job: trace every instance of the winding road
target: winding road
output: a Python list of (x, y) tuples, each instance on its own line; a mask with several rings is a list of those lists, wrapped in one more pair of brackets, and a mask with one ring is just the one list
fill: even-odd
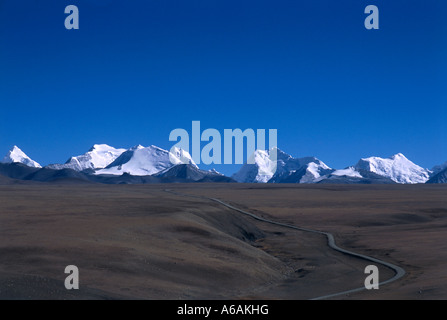
[[(334, 236), (330, 233), (312, 229), (304, 228), (267, 219), (261, 217), (236, 207), (216, 198), (211, 198), (180, 193), (166, 188), (165, 191), (179, 196), (190, 197), (214, 201), (230, 209), (251, 217), (256, 220), (275, 225), (296, 230), (319, 234), (326, 236), (328, 242), (328, 246), (334, 250), (351, 256), (373, 262), (389, 268), (395, 272), (395, 275), (391, 278), (385, 281), (380, 282), (379, 286), (391, 283), (401, 278), (405, 275), (405, 270), (397, 265), (366, 255), (353, 252), (339, 247), (335, 242)], [(311, 299), (312, 300), (321, 300), (358, 292), (365, 290), (368, 290), (364, 287), (363, 287), (353, 289), (321, 296)]]

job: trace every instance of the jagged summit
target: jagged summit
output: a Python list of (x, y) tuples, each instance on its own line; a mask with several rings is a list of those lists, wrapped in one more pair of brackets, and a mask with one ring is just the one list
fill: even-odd
[(94, 174), (99, 174), (120, 175), (126, 172), (130, 174), (139, 176), (152, 175), (172, 167), (178, 164), (190, 164), (197, 167), (189, 153), (181, 149), (174, 148), (173, 152), (168, 151), (153, 145), (146, 147), (139, 145), (124, 152), (104, 169), (98, 170)]
[(41, 165), (27, 156), (20, 148), (15, 145), (14, 145), (5, 156), (1, 162), (4, 163), (21, 163), (27, 166), (35, 168), (41, 168)]
[(294, 158), (278, 148), (273, 148), (269, 150), (256, 150), (251, 158), (251, 163), (244, 164), (239, 171), (232, 176), (237, 182), (260, 183), (280, 183), (284, 182), (291, 183), (311, 183), (322, 175), (329, 173), (334, 170), (315, 157)]
[(89, 151), (82, 155), (72, 157), (64, 164), (52, 164), (47, 166), (47, 168), (59, 170), (64, 169), (72, 169), (77, 171), (81, 171), (89, 169), (93, 169), (93, 170), (105, 168), (107, 166), (123, 153), (127, 149), (117, 149), (110, 146), (106, 144), (95, 144), (89, 150)]

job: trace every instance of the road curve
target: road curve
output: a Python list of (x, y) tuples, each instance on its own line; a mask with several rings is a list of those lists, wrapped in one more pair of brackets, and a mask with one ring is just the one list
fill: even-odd
[[(254, 214), (233, 206), (219, 199), (185, 194), (166, 189), (165, 191), (176, 195), (210, 200), (218, 203), (226, 207), (253, 218), (259, 221), (271, 224), (301, 231), (319, 234), (326, 236), (328, 242), (328, 246), (334, 250), (354, 257), (377, 263), (389, 268), (395, 272), (395, 275), (391, 278), (385, 281), (380, 282), (379, 286), (393, 282), (401, 278), (405, 275), (405, 270), (398, 266), (388, 262), (362, 254), (356, 253), (339, 247), (335, 242), (334, 236), (330, 233), (312, 229), (299, 227), (294, 225), (279, 222), (263, 218)], [(310, 300), (321, 300), (358, 292), (365, 290), (368, 290), (364, 287), (363, 287), (353, 289), (335, 293), (317, 297)]]

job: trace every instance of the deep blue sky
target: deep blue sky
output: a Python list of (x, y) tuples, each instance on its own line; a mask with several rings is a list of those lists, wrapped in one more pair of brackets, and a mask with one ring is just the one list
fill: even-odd
[[(85, 153), (94, 143), (106, 143), (116, 147), (153, 144), (168, 149), (174, 144), (168, 140), (170, 131), (176, 128), (191, 130), (191, 121), (200, 119), (202, 128), (278, 129), (278, 147), (297, 157), (314, 155), (336, 169), (356, 163), (359, 158), (375, 155), (385, 157), (400, 152), (421, 166), (428, 167), (447, 161), (447, 20), (447, 1), (433, 0), (416, 1), (352, 0), (276, 1), (250, 0), (119, 0), (0, 0), (0, 153), (4, 155), (14, 143), (40, 164), (64, 162), (71, 156)], [(364, 29), (364, 8), (370, 4), (378, 6), (380, 13), (380, 30)], [(76, 4), (80, 11), (80, 30), (64, 29), (65, 6)], [(236, 169), (217, 166), (220, 171), (229, 174)]]

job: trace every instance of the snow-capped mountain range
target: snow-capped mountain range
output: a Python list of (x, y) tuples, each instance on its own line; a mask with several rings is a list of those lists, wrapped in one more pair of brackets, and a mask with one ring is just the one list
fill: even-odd
[(433, 171), (420, 167), (409, 160), (401, 153), (396, 154), (388, 158), (372, 157), (360, 159), (356, 165), (348, 167), (344, 169), (332, 169), (320, 160), (314, 157), (294, 158), (278, 149), (277, 150), (276, 173), (269, 172), (266, 168), (273, 168), (276, 166), (270, 163), (270, 159), (269, 152), (263, 151), (255, 151), (255, 164), (246, 164), (232, 177), (239, 182), (246, 182), (259, 183), (263, 182), (274, 183), (339, 183), (343, 182), (348, 183), (390, 183), (409, 184), (426, 183), (432, 175)]
[(325, 174), (334, 171), (324, 163), (315, 157), (295, 158), (288, 154), (277, 148), (267, 150), (258, 150), (253, 153), (250, 164), (244, 164), (239, 171), (232, 176), (236, 181), (246, 183), (277, 183), (281, 182), (300, 183), (312, 183)]
[[(276, 147), (269, 150), (256, 150), (247, 163), (241, 166), (240, 170), (231, 176), (235, 181), (245, 183), (394, 183), (405, 184), (430, 183), (447, 183), (447, 162), (435, 167), (431, 170), (425, 169), (415, 164), (400, 153), (387, 158), (374, 157), (362, 158), (355, 165), (342, 169), (333, 169), (320, 160), (314, 157), (295, 158)], [(63, 170), (70, 169), (87, 175), (100, 177), (125, 175), (132, 176), (143, 176), (166, 177), (172, 179), (176, 176), (189, 177), (202, 177), (198, 180), (213, 179), (224, 176), (215, 170), (205, 171), (199, 169), (189, 153), (184, 150), (177, 148), (168, 151), (153, 145), (146, 147), (138, 145), (128, 149), (111, 147), (105, 144), (96, 144), (84, 154), (72, 157), (63, 164), (51, 164), (42, 169)], [(6, 155), (1, 162), (6, 164), (19, 163), (31, 168), (43, 168), (40, 164), (30, 158), (15, 145)], [(228, 182), (233, 180), (229, 178), (218, 180)], [(175, 171), (170, 169), (179, 166)]]
[(81, 171), (89, 169), (99, 169), (104, 168), (111, 163), (123, 153), (127, 150), (125, 149), (117, 149), (109, 146), (105, 144), (95, 144), (88, 152), (82, 155), (72, 157), (64, 164), (51, 164), (47, 166), (49, 168), (59, 170), (66, 168), (75, 170), (76, 171)]
[(151, 175), (155, 174), (179, 164), (190, 164), (197, 167), (189, 153), (178, 148), (174, 148), (172, 152), (160, 148), (152, 145), (148, 147), (139, 146), (133, 147), (123, 153), (103, 169), (97, 170), (96, 169), (95, 174), (105, 174), (120, 175), (124, 173), (140, 176)]

